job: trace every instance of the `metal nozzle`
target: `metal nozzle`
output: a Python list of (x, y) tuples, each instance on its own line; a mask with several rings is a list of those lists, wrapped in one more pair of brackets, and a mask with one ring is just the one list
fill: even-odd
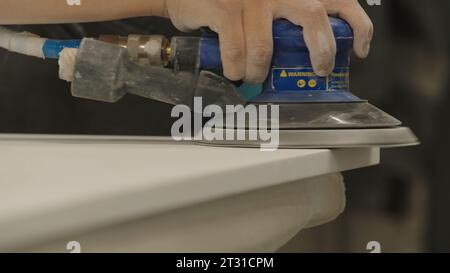
[(132, 60), (140, 64), (146, 65), (159, 66), (167, 66), (170, 57), (171, 51), (169, 41), (167, 38), (161, 35), (130, 35), (127, 37), (112, 35), (103, 35), (99, 37), (100, 42), (101, 41), (110, 43), (115, 44), (127, 49), (130, 56)]

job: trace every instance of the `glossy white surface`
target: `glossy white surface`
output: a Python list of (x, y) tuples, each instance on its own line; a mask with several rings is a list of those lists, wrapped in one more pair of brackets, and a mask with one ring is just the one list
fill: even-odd
[(220, 148), (166, 143), (150, 139), (127, 141), (92, 139), (61, 138), (43, 139), (37, 136), (26, 137), (2, 135), (0, 141), (0, 250), (23, 248), (52, 241), (73, 234), (78, 234), (126, 222), (145, 218), (194, 205), (280, 185), (376, 164), (379, 162), (379, 149), (319, 150), (279, 150), (275, 152), (262, 152), (257, 149)]

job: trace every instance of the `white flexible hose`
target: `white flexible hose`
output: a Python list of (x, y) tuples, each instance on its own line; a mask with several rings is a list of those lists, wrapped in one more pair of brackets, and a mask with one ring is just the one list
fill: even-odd
[(42, 49), (46, 40), (45, 39), (33, 34), (25, 32), (20, 33), (12, 31), (4, 27), (0, 27), (0, 47), (13, 52), (19, 53), (30, 56), (38, 57), (45, 59), (44, 54)]
[[(43, 49), (46, 39), (31, 33), (25, 32), (20, 33), (12, 31), (4, 27), (0, 27), (0, 48), (3, 48), (9, 51), (31, 56), (37, 57), (45, 59)], [(69, 82), (73, 81), (74, 76), (75, 58), (77, 53), (77, 49), (69, 48), (65, 48), (61, 53), (59, 60), (59, 64), (60, 68), (59, 73), (60, 78)]]

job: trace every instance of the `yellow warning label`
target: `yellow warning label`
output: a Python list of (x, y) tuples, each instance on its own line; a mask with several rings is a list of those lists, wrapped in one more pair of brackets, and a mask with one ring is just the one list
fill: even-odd
[(321, 77), (315, 74), (312, 68), (295, 67), (291, 68), (285, 67), (276, 67), (272, 69), (272, 85), (275, 91), (304, 91), (308, 92), (319, 91), (347, 91), (349, 88), (349, 69), (345, 67), (337, 67), (329, 77)]
[(313, 73), (315, 72), (289, 72), (288, 75), (288, 77), (314, 77), (317, 75)]

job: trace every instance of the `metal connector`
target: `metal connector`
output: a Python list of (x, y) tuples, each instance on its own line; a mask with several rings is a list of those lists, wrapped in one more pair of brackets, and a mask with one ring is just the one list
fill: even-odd
[(168, 64), (171, 51), (169, 46), (169, 42), (167, 38), (161, 35), (130, 35), (127, 37), (112, 35), (101, 35), (98, 40), (110, 43), (115, 44), (127, 49), (129, 54), (133, 61), (145, 65), (160, 66), (164, 67)]

